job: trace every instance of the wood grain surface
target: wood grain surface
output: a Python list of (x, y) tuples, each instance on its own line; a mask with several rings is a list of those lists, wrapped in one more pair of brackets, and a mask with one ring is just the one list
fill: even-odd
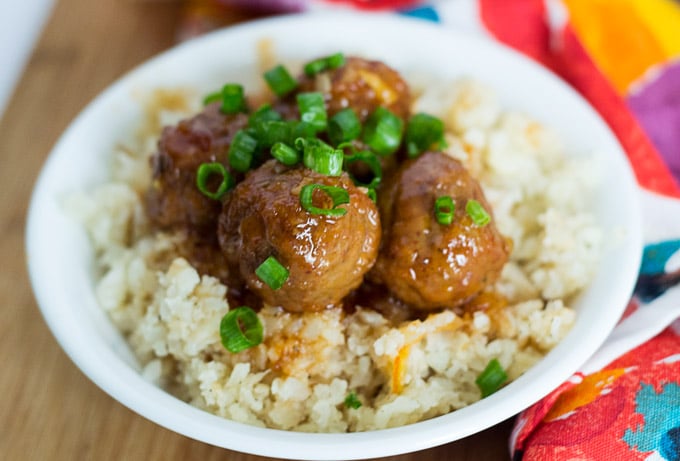
[[(263, 460), (267, 458), (238, 453), (207, 445), (166, 430), (128, 410), (89, 381), (64, 354), (47, 328), (37, 307), (28, 280), (24, 252), (24, 229), (26, 212), (33, 184), (51, 148), (61, 133), (89, 100), (129, 69), (174, 44), (177, 25), (182, 13), (182, 3), (165, 1), (124, 1), (60, 0), (56, 5), (0, 125), (0, 262), (0, 442), (0, 460)], [(383, 459), (396, 461), (425, 460), (508, 460), (507, 441), (512, 422), (507, 421), (476, 435), (434, 449)], [(251, 18), (235, 11), (226, 21), (233, 23)]]

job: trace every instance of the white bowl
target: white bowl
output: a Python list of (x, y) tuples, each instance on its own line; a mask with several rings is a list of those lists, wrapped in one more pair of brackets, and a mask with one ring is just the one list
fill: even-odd
[[(567, 379), (606, 339), (629, 300), (640, 263), (641, 245), (640, 216), (635, 182), (621, 146), (591, 107), (559, 79), (521, 55), (488, 41), (472, 38), (423, 21), (383, 15), (363, 16), (336, 14), (282, 17), (233, 27), (183, 44), (143, 64), (105, 90), (76, 119), (54, 147), (37, 182), (29, 212), (27, 232), (27, 256), (32, 284), (42, 313), (59, 343), (80, 369), (108, 394), (139, 414), (167, 428), (200, 441), (235, 450), (266, 456), (302, 459), (354, 459), (379, 457), (419, 450), (453, 441), (490, 427), (528, 407)], [(520, 378), (484, 400), (452, 413), (405, 427), (362, 433), (340, 434), (308, 434), (258, 428), (226, 420), (193, 407), (145, 381), (140, 374), (140, 368), (125, 341), (98, 306), (94, 294), (93, 254), (84, 230), (64, 212), (61, 201), (68, 192), (87, 189), (107, 177), (107, 161), (117, 142), (127, 138), (142, 118), (138, 94), (158, 87), (191, 86), (204, 93), (226, 81), (258, 81), (256, 43), (263, 38), (271, 38), (280, 61), (302, 61), (340, 50), (380, 59), (399, 69), (417, 69), (441, 79), (469, 75), (494, 87), (504, 108), (523, 110), (558, 132), (570, 153), (597, 156), (606, 169), (593, 206), (598, 222), (606, 229), (625, 229), (620, 242), (606, 250), (599, 271), (577, 303), (577, 321), (568, 336), (541, 361)]]

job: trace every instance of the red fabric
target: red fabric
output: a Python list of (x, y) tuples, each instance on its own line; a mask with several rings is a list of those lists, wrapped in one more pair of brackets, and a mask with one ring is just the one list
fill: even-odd
[(600, 113), (615, 133), (629, 157), (639, 183), (644, 188), (667, 196), (680, 197), (680, 187), (676, 183), (667, 167), (637, 121), (628, 109), (622, 97), (618, 95), (588, 55), (571, 27), (567, 25), (559, 34), (560, 40), (560, 48), (551, 48), (551, 31), (546, 20), (546, 12), (543, 0), (479, 0), (480, 16), (484, 25), (492, 35), (501, 41), (535, 59), (560, 75), (583, 95)]

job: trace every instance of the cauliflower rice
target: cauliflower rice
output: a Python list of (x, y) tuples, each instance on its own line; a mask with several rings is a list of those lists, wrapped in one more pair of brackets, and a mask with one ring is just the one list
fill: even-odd
[[(538, 361), (567, 334), (576, 317), (568, 302), (585, 287), (598, 267), (602, 235), (587, 207), (594, 178), (584, 173), (594, 170), (582, 160), (567, 157), (552, 131), (522, 114), (502, 111), (492, 90), (473, 80), (460, 80), (446, 88), (446, 98), (429, 86), (416, 103), (416, 110), (425, 110), (444, 119), (447, 129), (447, 153), (461, 160), (482, 185), (500, 231), (514, 242), (511, 257), (494, 289), (509, 301), (507, 308), (485, 310), (461, 317), (449, 310), (395, 326), (367, 305), (350, 314), (338, 309), (314, 313), (291, 313), (266, 305), (259, 313), (265, 332), (263, 344), (235, 355), (225, 350), (220, 341), (219, 323), (230, 307), (226, 300), (226, 287), (213, 277), (200, 275), (185, 259), (176, 257), (180, 236), (152, 231), (145, 215), (141, 198), (151, 179), (148, 158), (154, 151), (159, 128), (196, 112), (198, 100), (178, 90), (157, 90), (146, 104), (147, 119), (136, 142), (113, 152), (111, 181), (69, 200), (69, 207), (85, 224), (94, 247), (99, 274), (96, 290), (97, 300), (129, 342), (141, 363), (143, 376), (198, 407), (238, 422), (277, 429), (316, 432), (366, 431), (403, 425), (451, 412), (482, 398), (475, 380), (492, 358), (498, 359), (512, 381)], [(362, 404), (358, 409), (348, 408), (343, 401), (352, 392)]]

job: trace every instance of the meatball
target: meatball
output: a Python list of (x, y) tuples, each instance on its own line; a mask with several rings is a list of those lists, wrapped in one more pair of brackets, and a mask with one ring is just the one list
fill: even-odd
[(327, 108), (330, 116), (349, 106), (354, 109), (363, 123), (371, 113), (380, 106), (384, 106), (404, 120), (409, 116), (411, 104), (411, 98), (408, 84), (402, 78), (398, 72), (381, 62), (377, 61), (370, 61), (350, 56), (343, 67), (328, 72), (324, 72), (311, 81), (303, 81), (301, 89), (305, 91), (320, 91), (324, 93), (327, 103)]
[[(379, 203), (384, 233), (379, 256), (371, 275), (373, 279), (383, 284), (401, 300), (420, 310), (461, 307), (476, 296), (489, 284), (495, 281), (508, 258), (509, 244), (497, 230), (493, 221), (483, 226), (476, 225), (466, 212), (466, 204), (469, 199), (477, 200), (490, 215), (491, 210), (479, 185), (457, 160), (439, 152), (428, 152), (403, 164), (379, 192)], [(450, 225), (438, 224), (434, 211), (437, 197), (449, 195), (455, 203), (454, 219)]]
[[(377, 256), (381, 230), (377, 207), (364, 192), (356, 187), (345, 173), (338, 177), (325, 176), (300, 167), (290, 170), (272, 159), (250, 174), (229, 194), (219, 219), (218, 234), (221, 246), (232, 273), (237, 272), (242, 282), (267, 304), (282, 307), (290, 312), (315, 311), (338, 305), (349, 292), (361, 284), (365, 273), (372, 267)], [(301, 207), (299, 196), (302, 187), (313, 183), (344, 188), (349, 192), (350, 203), (340, 206), (346, 208), (346, 215), (338, 217), (312, 214)], [(274, 290), (260, 280), (254, 272), (270, 255), (289, 270), (289, 277), (280, 289)], [(314, 206), (329, 208), (332, 203), (330, 198), (319, 189), (313, 195)]]
[(215, 227), (221, 208), (221, 203), (206, 197), (196, 187), (196, 171), (201, 164), (207, 162), (220, 162), (226, 165), (228, 148), (235, 133), (247, 125), (248, 119), (244, 113), (228, 115), (220, 113), (219, 104), (213, 104), (206, 107), (203, 112), (174, 126), (164, 128), (158, 144), (158, 150), (151, 159), (152, 171), (152, 186), (148, 189), (145, 199), (147, 213), (153, 223), (162, 228)]

